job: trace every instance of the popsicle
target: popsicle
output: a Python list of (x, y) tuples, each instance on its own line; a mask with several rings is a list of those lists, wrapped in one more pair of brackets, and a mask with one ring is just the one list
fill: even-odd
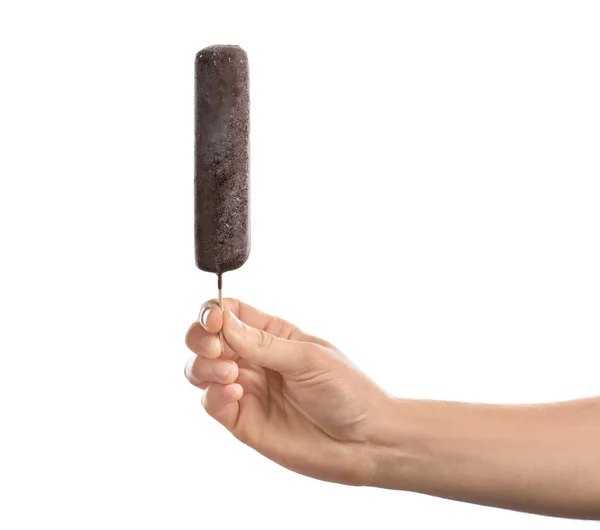
[(215, 45), (203, 49), (196, 54), (195, 65), (195, 258), (198, 269), (218, 274), (219, 303), (222, 310), (222, 273), (239, 268), (246, 262), (250, 249), (249, 202), (249, 90), (248, 61), (246, 52), (240, 46), (226, 45)]

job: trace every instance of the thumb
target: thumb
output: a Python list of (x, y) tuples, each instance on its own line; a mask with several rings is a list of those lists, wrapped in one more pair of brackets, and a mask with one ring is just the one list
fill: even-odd
[(311, 343), (283, 339), (275, 336), (263, 330), (249, 326), (237, 318), (228, 308), (223, 315), (223, 335), (230, 348), (242, 358), (260, 366), (282, 373), (298, 372), (311, 366)]

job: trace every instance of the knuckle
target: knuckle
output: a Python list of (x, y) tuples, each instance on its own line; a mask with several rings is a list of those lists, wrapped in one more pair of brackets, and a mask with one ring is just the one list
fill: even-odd
[(279, 336), (281, 332), (284, 325), (284, 321), (280, 318), (275, 316), (270, 316), (267, 324), (264, 330), (270, 333)]
[(288, 340), (297, 332), (297, 327), (285, 320), (281, 318), (273, 316), (270, 319), (265, 329), (269, 333), (275, 336)]
[(309, 343), (304, 343), (301, 350), (301, 354), (305, 359), (307, 363), (313, 365), (322, 361), (326, 354), (326, 351), (324, 351), (324, 348), (317, 344), (308, 342)]
[(280, 330), (279, 336), (287, 340), (292, 339), (298, 332), (298, 328), (294, 325), (284, 320)]
[(261, 350), (266, 350), (270, 348), (271, 348), (273, 341), (273, 336), (269, 333), (263, 330), (259, 330), (258, 345), (258, 349)]

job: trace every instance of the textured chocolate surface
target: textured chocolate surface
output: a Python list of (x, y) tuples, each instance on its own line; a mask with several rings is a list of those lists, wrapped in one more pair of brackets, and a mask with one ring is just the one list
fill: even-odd
[(247, 260), (250, 249), (249, 202), (249, 107), (248, 62), (246, 53), (238, 46), (217, 45), (203, 49), (196, 55), (195, 66), (195, 254), (197, 267), (205, 271), (221, 273), (238, 268)]

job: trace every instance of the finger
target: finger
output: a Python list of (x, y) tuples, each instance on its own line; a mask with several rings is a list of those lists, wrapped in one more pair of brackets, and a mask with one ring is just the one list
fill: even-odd
[(248, 325), (237, 318), (231, 311), (227, 310), (224, 315), (223, 331), (225, 340), (229, 347), (241, 357), (260, 366), (282, 373), (293, 373), (302, 371), (310, 367), (314, 360), (314, 348), (318, 348), (318, 346), (305, 342), (282, 339), (263, 330)]
[(210, 383), (206, 381), (202, 381), (196, 378), (192, 373), (191, 368), (195, 358), (197, 358), (193, 356), (188, 359), (184, 368), (184, 375), (192, 385), (197, 387), (203, 390), (207, 390), (206, 389)]
[(265, 329), (272, 317), (269, 315), (251, 306), (233, 298), (226, 298), (224, 302), (226, 309), (232, 312), (234, 315), (247, 324), (257, 329)]
[(228, 429), (231, 430), (235, 427), (239, 413), (239, 401), (243, 394), (243, 390), (242, 386), (236, 383), (225, 385), (211, 383), (203, 397), (202, 403), (207, 413), (222, 424)]
[(203, 304), (198, 319), (199, 322), (204, 329), (210, 333), (217, 333), (221, 330), (222, 324), (222, 313), (217, 300), (211, 299)]
[(238, 300), (232, 298), (228, 298), (224, 300), (227, 311), (228, 309), (243, 322), (256, 329), (263, 330), (280, 338), (296, 340), (305, 340), (306, 335), (299, 328), (288, 322), (278, 317), (272, 316)]
[(196, 381), (213, 383), (214, 382), (223, 384), (236, 382), (239, 372), (237, 364), (232, 361), (219, 359), (215, 360), (204, 359), (200, 357), (194, 357), (192, 361), (188, 366), (188, 376), (193, 377)]
[[(199, 316), (204, 322), (197, 321), (192, 324), (187, 333), (185, 341), (188, 348), (196, 354), (209, 359), (214, 359), (218, 357), (236, 360), (239, 356), (225, 343), (225, 350), (222, 354), (220, 337), (216, 334), (221, 330), (223, 322), (223, 315), (217, 304), (207, 311), (203, 318), (202, 311)], [(273, 328), (274, 320), (279, 320), (236, 299), (228, 298), (224, 300), (224, 305), (250, 325), (258, 329)], [(203, 306), (211, 302), (217, 302), (209, 299)]]
[(218, 335), (207, 332), (199, 322), (194, 322), (189, 329), (186, 335), (185, 342), (188, 348), (197, 355), (210, 359), (214, 359), (220, 356), (221, 352), (221, 342)]

